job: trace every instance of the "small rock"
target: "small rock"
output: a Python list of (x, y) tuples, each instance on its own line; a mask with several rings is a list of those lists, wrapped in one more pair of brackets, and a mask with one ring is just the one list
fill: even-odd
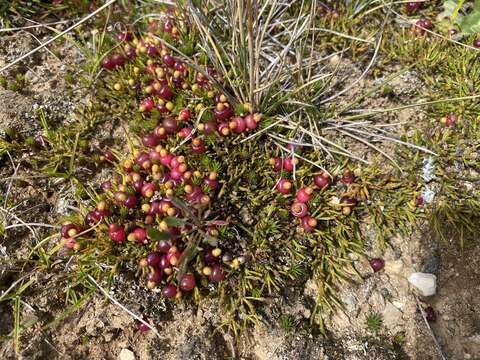
[(438, 271), (440, 264), (440, 260), (438, 256), (432, 255), (428, 257), (427, 257), (423, 264), (422, 268), (422, 272), (429, 273), (438, 273)]
[(120, 352), (117, 359), (120, 360), (135, 360), (135, 356), (133, 352), (130, 350), (125, 348), (120, 351)]
[(403, 270), (403, 264), (402, 260), (388, 260), (390, 261), (385, 261), (384, 271), (388, 274), (401, 274)]
[(423, 296), (433, 296), (436, 292), (436, 276), (432, 274), (426, 273), (416, 272), (418, 273), (412, 273), (408, 278), (409, 283), (419, 290), (420, 294)]
[(403, 314), (399, 309), (392, 304), (388, 302), (382, 314), (383, 322), (383, 323), (387, 328), (391, 330), (393, 329), (401, 323)]

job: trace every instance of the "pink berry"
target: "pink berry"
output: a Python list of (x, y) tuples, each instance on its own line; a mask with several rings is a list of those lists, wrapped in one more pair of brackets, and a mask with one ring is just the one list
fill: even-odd
[(164, 31), (168, 33), (171, 33), (173, 29), (174, 25), (172, 21), (171, 20), (167, 20), (164, 25)]
[[(143, 333), (144, 332), (148, 332), (150, 329), (150, 327), (144, 323), (140, 322), (139, 322), (138, 326), (138, 330)], [(148, 323), (145, 318), (143, 320)]]
[(141, 191), (142, 196), (147, 197), (145, 198), (150, 198), (154, 195), (155, 191), (155, 187), (154, 184), (150, 183), (145, 183), (142, 188)]
[(237, 116), (233, 118), (231, 123), (229, 125), (230, 129), (232, 129), (235, 133), (239, 134), (244, 132), (246, 130), (247, 126), (245, 121), (242, 117), (238, 116)]
[(445, 126), (448, 127), (453, 127), (455, 124), (457, 120), (457, 118), (456, 114), (452, 113), (450, 113), (446, 115), (445, 120)]

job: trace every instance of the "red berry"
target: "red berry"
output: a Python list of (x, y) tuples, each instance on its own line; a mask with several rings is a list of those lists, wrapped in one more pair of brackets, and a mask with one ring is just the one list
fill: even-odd
[(156, 269), (154, 269), (154, 270), (148, 273), (147, 276), (147, 281), (156, 285), (161, 279), (162, 272)]
[(205, 177), (203, 181), (208, 186), (213, 190), (217, 189), (219, 185), (218, 181), (217, 180), (213, 180), (208, 177)]
[(124, 31), (120, 31), (122, 32), (117, 33), (116, 37), (118, 41), (128, 41), (128, 42), (133, 40), (133, 36), (130, 32)]
[(225, 277), (225, 272), (224, 272), (222, 267), (218, 264), (214, 264), (212, 267), (211, 273), (209, 276), (209, 280), (213, 282), (218, 282), (222, 281)]
[(352, 184), (354, 181), (354, 174), (349, 170), (345, 170), (342, 176), (342, 181), (343, 183), (349, 185), (347, 184)]
[(405, 6), (406, 12), (410, 15), (416, 12), (419, 8), (421, 4), (420, 2), (415, 1), (411, 1), (405, 4)]
[(152, 252), (147, 255), (147, 261), (148, 265), (155, 267), (159, 267), (158, 266), (160, 263), (162, 257), (159, 252)]
[(191, 144), (192, 150), (193, 153), (199, 154), (204, 153), (206, 150), (205, 143), (203, 139), (199, 138), (194, 138), (196, 139), (193, 139)]
[(215, 122), (213, 121), (209, 121), (203, 124), (203, 130), (201, 130), (204, 134), (209, 135), (215, 133), (217, 127)]
[[(137, 241), (141, 243), (143, 243), (145, 240), (147, 236), (147, 233), (145, 229), (143, 228), (138, 227), (133, 230), (133, 234), (134, 234)], [(148, 261), (148, 256), (147, 259)]]
[(374, 258), (369, 261), (369, 262), (374, 272), (377, 272), (383, 269), (385, 265), (385, 263), (383, 259), (378, 258)]
[(232, 108), (229, 105), (227, 108), (227, 106), (222, 110), (218, 110), (216, 107), (213, 111), (214, 115), (218, 121), (224, 121), (231, 117), (234, 113)]
[(162, 86), (157, 92), (156, 91), (157, 95), (166, 100), (170, 100), (173, 96), (173, 94), (168, 85), (162, 85)]
[(274, 157), (269, 160), (270, 165), (274, 166), (273, 167), (273, 171), (276, 172), (280, 172), (283, 168), (283, 160), (279, 157)]
[(456, 114), (452, 113), (450, 113), (446, 115), (445, 120), (445, 126), (447, 127), (451, 127), (455, 125), (457, 118)]
[(280, 193), (285, 194), (289, 194), (291, 191), (292, 187), (292, 183), (289, 181), (285, 179), (280, 179), (277, 184), (276, 187), (276, 188)]
[(308, 216), (304, 216), (301, 220), (301, 225), (304, 231), (307, 232), (312, 232), (317, 225), (317, 221), (316, 219), (312, 217), (307, 215)]
[(109, 227), (109, 234), (112, 240), (116, 242), (121, 242), (125, 241), (126, 236), (125, 235), (125, 231), (122, 226), (121, 228), (118, 224), (112, 223)]
[(61, 226), (61, 230), (60, 230), (62, 238), (69, 238), (74, 236), (81, 232), (81, 229), (79, 225), (73, 223), (69, 223)]
[(105, 159), (106, 160), (110, 162), (115, 162), (116, 158), (112, 152), (111, 150), (106, 150), (103, 152), (103, 156)]
[(256, 122), (254, 117), (252, 114), (248, 114), (244, 119), (246, 126), (248, 129), (253, 130), (257, 128), (257, 122)]
[(195, 279), (193, 275), (191, 274), (184, 274), (180, 280), (179, 287), (184, 291), (189, 291), (193, 290), (196, 285)]
[(140, 110), (145, 112), (149, 112), (154, 108), (155, 104), (153, 100), (151, 99), (145, 99), (141, 102), (140, 109)]
[(168, 253), (171, 247), (171, 243), (169, 241), (165, 240), (161, 240), (157, 243), (156, 247), (157, 251), (158, 251), (162, 253)]
[(291, 205), (290, 211), (293, 216), (296, 217), (302, 218), (308, 214), (308, 208), (306, 204), (301, 202), (296, 202)]
[(173, 56), (169, 54), (167, 54), (163, 56), (163, 61), (167, 66), (172, 67), (174, 66), (175, 62), (175, 60)]
[(149, 133), (145, 135), (144, 135), (142, 139), (142, 142), (145, 147), (149, 147), (153, 148), (159, 144), (160, 140), (154, 133)]
[(296, 196), (296, 200), (301, 203), (307, 203), (310, 199), (313, 192), (313, 189), (309, 187), (305, 187), (298, 190)]
[(106, 69), (107, 70), (113, 70), (115, 67), (115, 63), (112, 59), (111, 57), (105, 57), (102, 61), (102, 67)]
[(314, 181), (315, 185), (322, 189), (328, 187), (330, 183), (330, 178), (327, 174), (323, 173), (322, 174), (318, 174), (314, 176)]
[(172, 298), (176, 297), (177, 293), (177, 289), (175, 285), (169, 284), (170, 285), (166, 285), (162, 290), (162, 295), (167, 298)]
[(147, 51), (146, 52), (147, 56), (152, 57), (157, 56), (158, 54), (158, 49), (154, 46), (149, 45), (147, 46), (146, 47)]
[(163, 120), (162, 125), (166, 132), (170, 134), (176, 132), (178, 124), (176, 119), (172, 117), (168, 117)]
[(130, 209), (135, 208), (138, 203), (138, 198), (134, 195), (130, 195), (132, 194), (128, 195), (126, 200), (123, 203), (124, 206)]
[(164, 31), (168, 33), (171, 33), (173, 29), (174, 25), (172, 21), (171, 20), (167, 20), (164, 25)]
[(178, 131), (177, 136), (183, 139), (189, 137), (192, 133), (192, 128), (188, 127), (184, 127)]
[(284, 160), (283, 165), (284, 169), (290, 172), (291, 172), (295, 169), (294, 168), (298, 163), (298, 158), (288, 157)]
[(188, 109), (184, 109), (180, 111), (178, 116), (179, 120), (183, 121), (187, 121), (191, 119), (192, 118), (192, 114), (190, 110)]
[(113, 54), (111, 57), (111, 61), (112, 61), (115, 67), (124, 65), (125, 59), (122, 54)]
[(429, 306), (424, 310), (425, 312), (425, 316), (427, 320), (427, 321), (431, 322), (435, 322), (437, 318), (436, 314), (433, 308), (434, 307)]
[[(146, 332), (150, 330), (150, 327), (144, 323), (140, 322), (139, 322), (138, 326), (138, 330), (141, 332)], [(143, 319), (146, 323), (147, 322), (145, 318)]]
[(181, 255), (176, 249), (175, 247), (175, 250), (172, 246), (169, 250), (169, 251), (166, 256), (167, 261), (171, 264), (169, 265), (176, 266), (178, 263), (178, 261)]
[(420, 196), (417, 196), (415, 200), (415, 204), (416, 206), (420, 206), (424, 205), (424, 200), (423, 196), (419, 195)]
[(145, 152), (140, 152), (135, 159), (135, 163), (140, 166), (142, 166), (146, 161), (150, 160), (149, 154)]
[(473, 46), (476, 48), (480, 48), (480, 38), (478, 38), (473, 42)]

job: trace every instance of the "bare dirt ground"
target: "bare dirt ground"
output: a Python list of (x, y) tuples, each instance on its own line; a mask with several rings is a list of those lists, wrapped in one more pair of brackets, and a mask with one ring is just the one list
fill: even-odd
[[(55, 319), (65, 308), (64, 285), (68, 268), (55, 266), (51, 273), (39, 273), (24, 299), (21, 321), (38, 322), (21, 335), (21, 358), (26, 359), (226, 359), (232, 358), (247, 359), (413, 359), (424, 360), (441, 358), (431, 338), (434, 334), (447, 359), (480, 359), (480, 252), (478, 246), (461, 251), (453, 244), (440, 243), (426, 234), (413, 232), (409, 238), (393, 238), (387, 246), (383, 256), (387, 262), (386, 272), (373, 274), (365, 258), (355, 258), (355, 266), (364, 279), (346, 286), (339, 295), (345, 307), (332, 318), (327, 327), (329, 339), (311, 332), (306, 324), (309, 313), (308, 297), (316, 294), (314, 285), (306, 287), (303, 293), (298, 289), (285, 289), (284, 296), (270, 299), (265, 311), (271, 320), (243, 335), (238, 343), (229, 335), (214, 331), (221, 319), (215, 301), (195, 307), (186, 302), (176, 307), (164, 303), (157, 294), (139, 287), (130, 279), (119, 277), (112, 290), (113, 297), (136, 313), (145, 313), (157, 325), (160, 337), (151, 332), (139, 333), (134, 319), (117, 306), (108, 302), (100, 294), (89, 301), (79, 310), (45, 330), (41, 325)], [(56, 59), (44, 51), (27, 62), (22, 71), (27, 72), (27, 86), (21, 93), (0, 88), (0, 133), (10, 126), (25, 134), (34, 135), (41, 130), (35, 110), (42, 106), (51, 120), (59, 123), (68, 122), (73, 110), (83, 97), (81, 93), (66, 96), (65, 63), (78, 63), (79, 57), (74, 48), (61, 48), (63, 59)], [(32, 177), (25, 160), (30, 154), (24, 154), (12, 160), (19, 168), (16, 176), (25, 180), (13, 180), (9, 193), (16, 215), (26, 222), (54, 223), (60, 214), (69, 210), (65, 206), (71, 196), (64, 181)], [(431, 324), (433, 334), (427, 327), (418, 308), (417, 297), (405, 277), (413, 271), (431, 272), (438, 275), (438, 294), (419, 302), (433, 306), (438, 315), (437, 322)], [(29, 249), (50, 232), (48, 228), (35, 233), (20, 228), (0, 238), (0, 256), (6, 260), (20, 259), (28, 255)], [(35, 45), (35, 40), (26, 33), (0, 38), (0, 66)], [(0, 270), (0, 289), (5, 290), (22, 275), (22, 266), (9, 266)], [(12, 307), (3, 302), (0, 306), (0, 337), (10, 334), (13, 327)], [(275, 313), (290, 313), (299, 321), (293, 332), (287, 333), (279, 328)], [(394, 86), (397, 93), (410, 96), (416, 83), (416, 77), (412, 74), (397, 80)], [(368, 331), (365, 317), (372, 312), (382, 314), (383, 324), (378, 334)], [(0, 359), (16, 358), (11, 340), (0, 343)], [(12, 175), (13, 171), (9, 158), (5, 156), (0, 163), (0, 176), (4, 179)], [(100, 145), (111, 130), (112, 124), (104, 124), (98, 132)], [(412, 119), (413, 113), (398, 114), (403, 120)], [(1, 184), (3, 193), (10, 182), (4, 180)], [(368, 244), (368, 239), (369, 229), (365, 229)]]

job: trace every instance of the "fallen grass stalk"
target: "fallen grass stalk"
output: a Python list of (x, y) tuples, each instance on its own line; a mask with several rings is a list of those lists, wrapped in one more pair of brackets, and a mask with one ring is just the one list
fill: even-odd
[(92, 282), (110, 301), (119, 307), (141, 323), (145, 325), (154, 332), (157, 337), (161, 338), (161, 337), (158, 331), (155, 327), (144, 320), (139, 316), (134, 313), (119, 302), (104, 289), (100, 286), (90, 274), (87, 274), (87, 276), (88, 280)]

